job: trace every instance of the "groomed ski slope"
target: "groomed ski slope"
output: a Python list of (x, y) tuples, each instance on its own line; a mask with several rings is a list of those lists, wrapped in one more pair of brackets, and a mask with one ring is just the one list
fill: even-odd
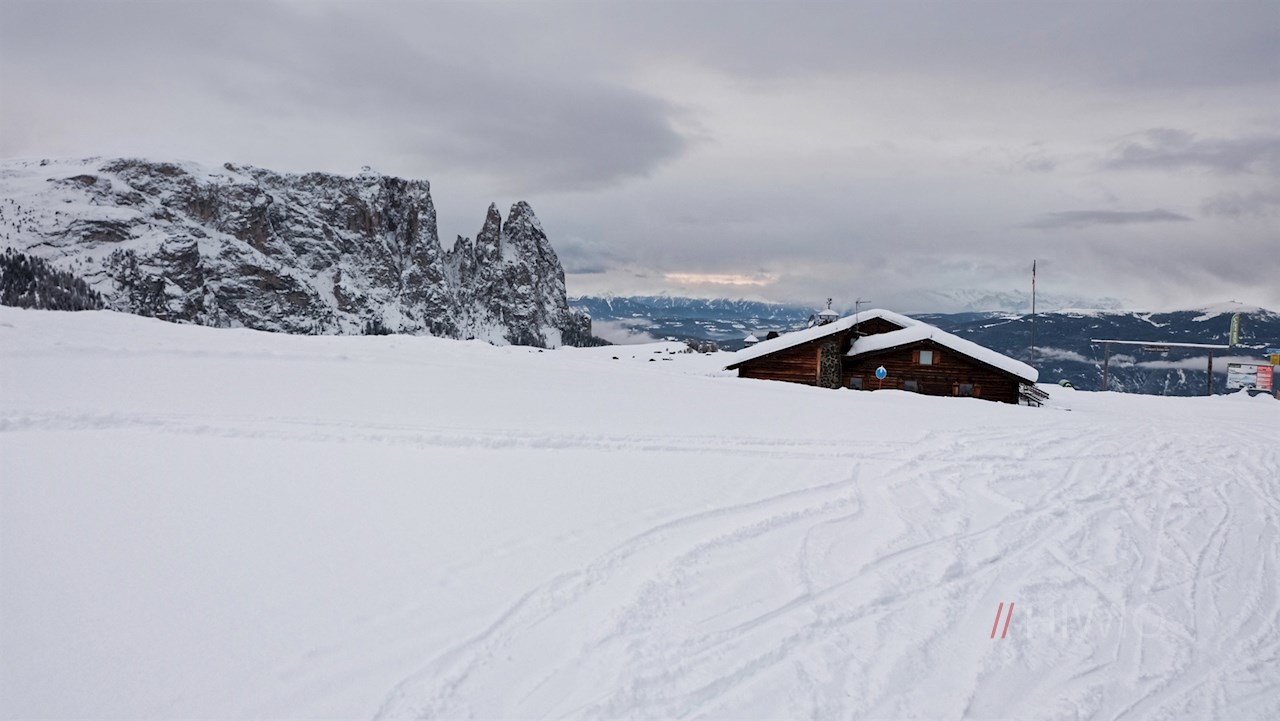
[[(1040, 409), (892, 392), (829, 391), (718, 375), (719, 357), (668, 354), (668, 345), (546, 351), (410, 337), (295, 337), (177, 325), (105, 312), (64, 314), (0, 310), (0, 711), (3, 718), (190, 719), (675, 719), (1280, 719), (1280, 403), (1264, 397), (1155, 398), (1052, 389), (1052, 406)], [(1013, 602), (1007, 635), (990, 639), (998, 605)]]

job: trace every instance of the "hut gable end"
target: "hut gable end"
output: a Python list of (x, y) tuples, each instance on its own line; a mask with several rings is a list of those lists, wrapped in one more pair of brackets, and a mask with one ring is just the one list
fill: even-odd
[(854, 337), (876, 335), (903, 329), (903, 327), (880, 317), (875, 317), (856, 324), (852, 328)]

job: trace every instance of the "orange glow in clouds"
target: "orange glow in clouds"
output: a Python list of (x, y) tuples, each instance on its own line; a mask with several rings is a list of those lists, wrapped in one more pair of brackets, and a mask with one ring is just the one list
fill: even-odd
[(698, 284), (748, 286), (758, 286), (771, 285), (777, 281), (777, 276), (773, 274), (760, 274), (754, 275), (706, 273), (673, 272), (665, 273), (664, 277), (667, 281), (684, 284)]

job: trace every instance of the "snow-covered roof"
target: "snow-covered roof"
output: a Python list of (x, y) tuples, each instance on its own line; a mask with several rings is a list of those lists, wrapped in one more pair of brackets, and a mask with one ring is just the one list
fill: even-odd
[(838, 317), (840, 313), (830, 308), (828, 308), (821, 311), (817, 314), (820, 317)]
[(881, 318), (904, 328), (921, 324), (920, 322), (897, 313), (882, 309), (872, 309), (840, 318), (833, 322), (783, 334), (776, 338), (766, 340), (736, 352), (725, 367), (732, 367), (744, 362), (848, 329), (859, 323), (876, 318)]
[(748, 334), (744, 340), (745, 343), (750, 344), (759, 342), (759, 338), (758, 338), (753, 334)]
[(1027, 364), (970, 341), (946, 332), (936, 327), (897, 313), (883, 309), (873, 309), (843, 317), (830, 323), (784, 334), (776, 338), (756, 343), (734, 353), (726, 367), (731, 368), (748, 361), (849, 329), (858, 324), (878, 317), (899, 326), (899, 330), (856, 338), (848, 354), (854, 356), (929, 339), (941, 345), (1030, 382), (1038, 381), (1038, 371)]
[(916, 325), (892, 332), (876, 334), (855, 339), (847, 355), (854, 356), (897, 347), (927, 339), (957, 352), (1014, 375), (1028, 382), (1036, 382), (1038, 378), (1038, 371), (1027, 364), (965, 339), (959, 337), (927, 324), (917, 322)]

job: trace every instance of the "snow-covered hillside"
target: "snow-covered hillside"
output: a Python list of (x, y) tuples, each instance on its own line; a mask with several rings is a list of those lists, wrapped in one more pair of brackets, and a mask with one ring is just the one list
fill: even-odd
[(834, 391), (728, 377), (716, 356), (679, 354), (677, 344), (546, 351), (422, 337), (304, 337), (173, 324), (107, 312), (59, 313), (0, 308), (0, 714), (5, 718), (373, 718), (583, 718), (1268, 719), (1280, 717), (1280, 403), (1264, 397), (1161, 398), (1052, 389), (1051, 405), (1041, 409), (897, 392)]

